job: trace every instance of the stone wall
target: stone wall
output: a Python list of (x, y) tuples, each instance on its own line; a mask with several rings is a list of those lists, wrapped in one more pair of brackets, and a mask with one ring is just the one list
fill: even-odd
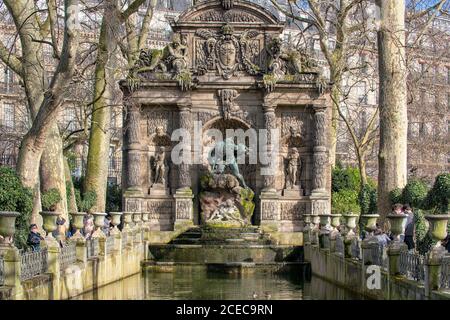
[(353, 260), (349, 258), (345, 258), (336, 253), (332, 253), (327, 249), (322, 249), (317, 245), (305, 244), (304, 247), (305, 260), (310, 262), (312, 274), (345, 289), (370, 299), (385, 300), (421, 300), (428, 299), (445, 300), (450, 299), (450, 294), (442, 292), (433, 291), (426, 295), (426, 291), (424, 286), (418, 282), (409, 280), (402, 276), (390, 276), (385, 270), (381, 270), (381, 290), (371, 290), (367, 288), (366, 281), (366, 268), (360, 260)]
[[(87, 248), (85, 243), (77, 243), (77, 261), (63, 270), (60, 269), (59, 259), (52, 259), (50, 252), (48, 262), (48, 272), (28, 280), (21, 282), (16, 280), (16, 285), (12, 287), (13, 279), (10, 279), (6, 285), (0, 288), (0, 300), (60, 300), (73, 298), (85, 293), (92, 291), (97, 288), (110, 284), (141, 272), (142, 268), (141, 265), (148, 255), (148, 241), (137, 241), (138, 236), (131, 238), (127, 245), (122, 247), (122, 238), (120, 234), (116, 235), (114, 248), (111, 253), (107, 253), (105, 246), (100, 243), (100, 251), (99, 256), (87, 259)], [(20, 278), (20, 271), (16, 269), (15, 278)]]

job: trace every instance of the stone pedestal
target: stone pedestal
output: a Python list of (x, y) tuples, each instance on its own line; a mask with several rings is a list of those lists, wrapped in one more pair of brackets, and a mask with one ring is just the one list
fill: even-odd
[(407, 245), (403, 242), (397, 241), (393, 241), (388, 247), (387, 253), (389, 260), (389, 274), (393, 276), (401, 274), (400, 273), (400, 255), (403, 250), (407, 251), (408, 249)]
[(442, 262), (444, 257), (447, 253), (447, 250), (443, 246), (439, 245), (433, 248), (427, 255), (425, 265), (426, 270), (425, 275), (425, 281), (426, 295), (429, 296), (429, 293), (434, 290), (439, 290), (441, 286), (441, 276)]
[(183, 190), (178, 190), (174, 196), (175, 200), (175, 222), (174, 226), (175, 230), (180, 230), (188, 227), (194, 225), (193, 218), (193, 199), (194, 195), (190, 189), (181, 189)]
[(373, 261), (373, 256), (372, 251), (376, 249), (378, 245), (378, 241), (375, 237), (371, 236), (368, 237), (361, 242), (361, 248), (363, 261), (365, 265), (371, 265), (375, 264), (375, 261)]
[(15, 246), (4, 245), (0, 244), (0, 255), (3, 259), (4, 265), (4, 286), (11, 287), (13, 288), (12, 296), (21, 297), (23, 293), (23, 288), (20, 281), (21, 275), (21, 258), (19, 250)]
[(46, 241), (47, 253), (47, 257), (48, 273), (52, 273), (51, 292), (50, 299), (53, 300), (59, 299), (61, 295), (60, 292), (60, 281), (61, 273), (59, 260), (60, 250), (59, 244), (55, 241)]
[(279, 200), (279, 196), (274, 192), (262, 192), (260, 196), (260, 224), (263, 229), (270, 232), (270, 231), (275, 232), (279, 230), (280, 224), (280, 208), (278, 200)]
[(87, 250), (86, 241), (83, 237), (83, 239), (77, 239), (76, 244), (76, 253), (77, 261), (82, 262), (83, 264), (87, 263)]
[(161, 184), (156, 184), (149, 188), (149, 195), (154, 196), (166, 196), (170, 195), (170, 190), (163, 185)]
[(304, 195), (304, 190), (299, 186), (295, 186), (291, 188), (284, 189), (282, 193), (284, 197), (294, 198), (303, 197)]

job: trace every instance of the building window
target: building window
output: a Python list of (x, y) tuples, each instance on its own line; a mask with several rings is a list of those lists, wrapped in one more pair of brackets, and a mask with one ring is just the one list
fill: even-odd
[(76, 130), (76, 114), (75, 109), (71, 107), (68, 107), (64, 109), (63, 118), (63, 124), (65, 128), (65, 130), (74, 131)]
[(416, 122), (413, 122), (409, 124), (409, 131), (408, 129), (409, 138), (415, 138), (419, 136), (420, 131), (421, 127), (420, 123)]
[(15, 109), (13, 104), (9, 103), (5, 103), (3, 104), (2, 121), (2, 125), (10, 129), (14, 129), (15, 125)]

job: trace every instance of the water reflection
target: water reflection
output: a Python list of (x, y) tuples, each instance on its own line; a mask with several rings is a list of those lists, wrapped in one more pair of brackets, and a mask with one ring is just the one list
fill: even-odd
[(162, 273), (146, 272), (128, 278), (83, 295), (76, 299), (97, 300), (247, 300), (251, 299), (262, 300), (298, 300), (321, 299), (359, 299), (360, 297), (319, 279), (314, 278), (307, 282), (302, 280), (299, 276), (292, 275), (279, 275), (259, 272), (237, 276), (207, 272), (204, 268), (188, 267), (177, 267), (173, 273)]

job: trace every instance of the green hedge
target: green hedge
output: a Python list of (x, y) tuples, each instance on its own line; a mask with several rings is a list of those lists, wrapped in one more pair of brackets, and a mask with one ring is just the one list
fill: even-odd
[(369, 178), (368, 183), (361, 189), (361, 176), (359, 171), (357, 168), (349, 167), (345, 168), (340, 164), (337, 165), (332, 172), (332, 213), (345, 213), (349, 212), (358, 213), (376, 213), (377, 196), (376, 185), (375, 181)]
[(33, 198), (31, 190), (24, 188), (17, 174), (13, 169), (5, 167), (0, 167), (0, 211), (16, 211), (20, 213), (20, 215), (16, 220), (16, 233), (14, 239), (15, 245), (19, 248), (26, 248), (26, 242), (29, 230), (29, 223), (33, 206)]
[(353, 212), (358, 214), (362, 211), (358, 202), (358, 192), (351, 190), (340, 190), (342, 191), (332, 193), (332, 212), (333, 214)]
[(106, 212), (115, 212), (119, 211), (119, 213), (122, 209), (122, 193), (121, 186), (120, 186), (116, 184), (108, 184), (107, 188), (106, 201)]

